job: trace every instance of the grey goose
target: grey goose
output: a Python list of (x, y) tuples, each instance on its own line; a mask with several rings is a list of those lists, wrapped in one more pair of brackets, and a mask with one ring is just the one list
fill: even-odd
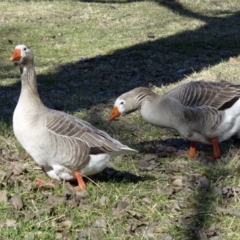
[(212, 144), (213, 148), (213, 158), (219, 158), (221, 154), (218, 143), (228, 139), (235, 134), (236, 134), (240, 127), (240, 85), (225, 81), (214, 82), (208, 81), (193, 81), (178, 86), (163, 95), (159, 95), (148, 88), (138, 87), (130, 91), (123, 94), (116, 99), (113, 109), (109, 117), (110, 121), (122, 115), (128, 114), (139, 109), (143, 118), (148, 122), (156, 126), (175, 129), (182, 136), (186, 139), (190, 140), (190, 147), (187, 154), (191, 157), (197, 156), (196, 146), (196, 142), (208, 144)]
[(36, 75), (34, 63), (34, 56), (32, 50), (25, 45), (17, 45), (14, 50), (10, 59), (14, 64), (19, 66), (21, 71), (21, 91), (19, 99), (13, 115), (13, 127), (15, 136), (22, 146), (28, 152), (38, 165), (40, 165), (51, 179), (62, 180), (66, 180), (77, 179), (78, 183), (76, 190), (81, 190), (86, 188), (85, 184), (82, 178), (85, 175), (91, 175), (101, 171), (107, 166), (111, 158), (115, 157), (121, 154), (137, 152), (109, 136), (107, 133), (98, 129), (87, 122), (66, 113), (47, 108), (40, 99), (38, 92)]

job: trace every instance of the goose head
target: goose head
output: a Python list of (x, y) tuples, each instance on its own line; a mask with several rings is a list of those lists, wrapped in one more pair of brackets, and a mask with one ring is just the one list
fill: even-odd
[(20, 65), (18, 66), (25, 65), (30, 62), (34, 62), (33, 61), (34, 58), (33, 53), (30, 48), (25, 45), (21, 44), (22, 45), (17, 45), (14, 50), (11, 57), (10, 58), (11, 61), (14, 62), (15, 65)]
[(143, 105), (149, 101), (151, 102), (155, 98), (160, 97), (150, 89), (145, 87), (137, 87), (130, 91), (123, 94), (117, 98), (115, 102), (114, 107), (108, 119), (110, 121), (111, 121), (120, 116), (123, 115), (129, 114), (135, 111), (140, 108), (142, 108), (142, 104)]
[(122, 98), (117, 98), (117, 100), (115, 102), (114, 107), (109, 117), (109, 121), (111, 121), (123, 114), (125, 113), (125, 110), (126, 100), (120, 99)]
[(139, 104), (137, 101), (137, 100), (132, 91), (131, 91), (121, 95), (121, 96), (117, 98), (115, 102), (114, 107), (110, 115), (108, 120), (111, 121), (120, 116), (122, 116), (128, 114), (137, 110), (139, 106)]

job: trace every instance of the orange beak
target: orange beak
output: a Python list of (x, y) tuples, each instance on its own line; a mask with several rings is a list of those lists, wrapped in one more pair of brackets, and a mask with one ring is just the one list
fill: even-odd
[(16, 62), (14, 61), (19, 61), (21, 58), (21, 49), (14, 49), (14, 50), (11, 57), (10, 58), (11, 61)]
[(118, 109), (117, 107), (114, 107), (108, 119), (110, 121), (111, 121), (120, 116), (121, 114)]

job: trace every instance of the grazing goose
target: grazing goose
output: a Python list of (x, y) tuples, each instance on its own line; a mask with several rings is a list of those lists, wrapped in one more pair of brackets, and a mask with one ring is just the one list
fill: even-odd
[(66, 113), (50, 109), (43, 105), (39, 97), (37, 86), (36, 75), (34, 65), (34, 55), (30, 48), (24, 45), (17, 45), (10, 59), (15, 65), (19, 65), (21, 72), (21, 94), (14, 112), (13, 119), (13, 127), (15, 136), (21, 144), (32, 157), (43, 169), (47, 173), (50, 178), (60, 180), (66, 180), (77, 179), (78, 183), (76, 190), (81, 189), (85, 189), (85, 184), (81, 175), (92, 175), (104, 169), (112, 158), (121, 154), (136, 152), (136, 150), (132, 149), (116, 140), (112, 138), (105, 132), (98, 129), (87, 122), (70, 115)]
[(188, 153), (189, 157), (195, 157), (197, 153), (196, 150), (196, 142), (200, 142), (213, 145), (213, 158), (219, 158), (221, 154), (218, 143), (228, 139), (238, 131), (240, 127), (240, 84), (234, 84), (226, 81), (218, 82), (195, 81), (180, 85), (163, 95), (159, 95), (147, 88), (141, 87), (136, 88), (128, 92), (123, 94), (116, 99), (113, 110), (109, 117), (110, 121), (118, 117), (135, 111), (139, 108), (144, 119), (150, 123), (157, 126), (175, 129), (185, 138), (191, 141), (190, 147)]

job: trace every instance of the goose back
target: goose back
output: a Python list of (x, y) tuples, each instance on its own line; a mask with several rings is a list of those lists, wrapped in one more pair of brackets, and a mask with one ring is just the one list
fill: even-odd
[(195, 82), (190, 82), (179, 86), (166, 93), (167, 97), (172, 97), (178, 99), (184, 106), (193, 107), (207, 106), (215, 108), (219, 110), (224, 110), (231, 107), (240, 97), (240, 85), (224, 81), (216, 82), (197, 81)]

